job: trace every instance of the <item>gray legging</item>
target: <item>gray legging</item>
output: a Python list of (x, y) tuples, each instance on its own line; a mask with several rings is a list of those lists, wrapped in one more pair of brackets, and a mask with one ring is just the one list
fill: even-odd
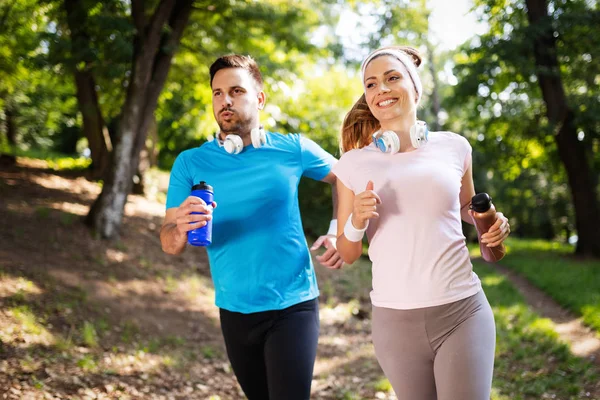
[(489, 400), (492, 380), (495, 348), (495, 325), (492, 310), (482, 289), (477, 294), (462, 300), (439, 306), (408, 310), (400, 310), (373, 306), (373, 340), (378, 361), (389, 380), (399, 400)]

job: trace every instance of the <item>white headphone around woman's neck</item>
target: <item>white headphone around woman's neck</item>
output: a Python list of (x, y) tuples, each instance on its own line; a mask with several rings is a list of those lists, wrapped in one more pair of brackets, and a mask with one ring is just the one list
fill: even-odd
[[(217, 135), (217, 141), (220, 147), (224, 148), (225, 151), (230, 154), (237, 154), (241, 153), (244, 147), (243, 140), (241, 136), (234, 134), (227, 134), (224, 140), (220, 140), (220, 132)], [(266, 142), (266, 132), (262, 126), (257, 128), (253, 128), (251, 131), (251, 141), (254, 148), (259, 148), (263, 146)]]
[[(400, 138), (394, 131), (390, 130), (383, 131), (379, 130), (373, 134), (372, 138), (375, 145), (379, 150), (385, 153), (396, 154), (400, 149)], [(427, 125), (424, 121), (417, 121), (410, 129), (410, 138), (412, 146), (416, 149), (420, 148), (423, 145), (428, 142), (428, 137), (429, 131)]]

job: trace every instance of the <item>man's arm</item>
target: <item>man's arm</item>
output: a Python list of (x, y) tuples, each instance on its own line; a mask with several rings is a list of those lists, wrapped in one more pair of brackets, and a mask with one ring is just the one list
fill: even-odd
[(334, 269), (338, 269), (342, 267), (343, 263), (336, 248), (337, 224), (337, 210), (338, 204), (337, 187), (337, 177), (330, 171), (321, 181), (328, 183), (332, 185), (333, 216), (327, 234), (319, 237), (311, 247), (311, 250), (317, 250), (320, 246), (324, 246), (327, 250), (321, 255), (316, 256), (317, 261), (322, 265), (328, 268)]
[(179, 254), (183, 252), (185, 248), (187, 240), (187, 236), (185, 233), (181, 233), (177, 228), (176, 217), (177, 208), (172, 208), (167, 210), (163, 224), (160, 233), (160, 238), (163, 251), (168, 254)]
[[(332, 202), (333, 210), (332, 221), (337, 219), (337, 214), (338, 202), (337, 183), (337, 179), (336, 175), (331, 172), (330, 172), (321, 180), (332, 185)], [(337, 236), (337, 232), (335, 229), (331, 234)]]
[[(181, 254), (185, 249), (187, 241), (187, 232), (191, 230), (199, 228), (206, 225), (207, 221), (212, 218), (212, 209), (217, 206), (214, 202), (212, 207), (208, 207), (202, 199), (194, 196), (189, 196), (179, 207), (167, 209), (165, 217), (160, 233), (160, 238), (163, 251), (169, 254)], [(201, 214), (192, 214), (192, 212), (203, 213)]]

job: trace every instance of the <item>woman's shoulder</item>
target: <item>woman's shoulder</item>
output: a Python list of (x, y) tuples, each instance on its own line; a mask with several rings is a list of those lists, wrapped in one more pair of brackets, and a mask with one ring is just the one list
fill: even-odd
[(358, 160), (375, 152), (380, 152), (373, 144), (369, 144), (369, 145), (364, 147), (350, 150), (346, 152), (341, 155), (340, 160), (344, 159), (353, 160)]
[(374, 146), (370, 145), (363, 148), (357, 149), (353, 149), (343, 153), (333, 168), (333, 171), (338, 177), (349, 176), (353, 175), (358, 167), (368, 162), (368, 155), (372, 153)]
[(438, 131), (429, 133), (430, 139), (428, 140), (433, 141), (444, 142), (454, 144), (454, 145), (463, 147), (466, 146), (470, 147), (469, 141), (463, 136), (459, 134), (449, 131)]

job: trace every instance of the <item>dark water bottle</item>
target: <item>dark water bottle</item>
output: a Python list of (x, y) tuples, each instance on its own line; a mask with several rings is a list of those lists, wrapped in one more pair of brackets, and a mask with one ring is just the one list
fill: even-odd
[[(212, 240), (212, 219), (206, 221), (207, 224), (199, 228), (194, 229), (188, 232), (188, 243), (195, 246), (207, 246), (211, 244)], [(207, 206), (212, 208), (213, 198), (214, 200), (213, 188), (202, 180), (200, 183), (193, 186), (192, 191), (190, 195), (201, 198), (205, 202)], [(191, 214), (201, 214), (203, 213), (194, 212)]]
[(495, 247), (487, 247), (487, 245), (481, 242), (481, 236), (489, 231), (490, 227), (496, 222), (496, 211), (491, 198), (487, 193), (479, 193), (472, 198), (471, 205), (472, 214), (474, 221), (475, 227), (477, 231), (481, 254), (484, 260), (488, 262), (494, 262), (498, 261), (504, 257), (506, 250), (503, 243)]

